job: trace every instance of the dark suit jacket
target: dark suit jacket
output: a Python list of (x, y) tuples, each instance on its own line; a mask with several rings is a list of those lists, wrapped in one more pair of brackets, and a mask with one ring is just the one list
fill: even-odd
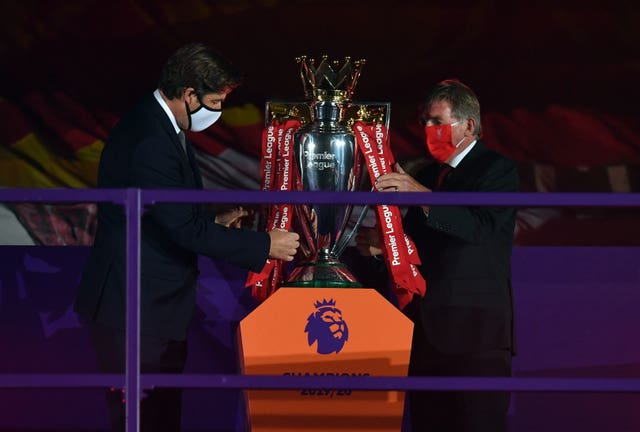
[[(428, 341), (441, 352), (449, 354), (476, 352), (497, 349), (515, 349), (513, 333), (513, 306), (511, 280), (511, 254), (516, 212), (514, 208), (496, 207), (454, 207), (432, 206), (427, 217), (420, 207), (411, 207), (404, 220), (404, 228), (414, 241), (422, 262), (420, 270), (427, 283), (427, 293), (420, 303), (421, 318)], [(493, 192), (518, 192), (519, 180), (515, 164), (510, 160), (488, 149), (479, 141), (447, 178), (439, 189), (444, 191)], [(427, 167), (416, 175), (416, 179), (433, 190), (437, 178), (438, 168), (435, 164)]]
[[(184, 204), (157, 204), (148, 208), (142, 219), (141, 246), (141, 305), (142, 333), (179, 340), (184, 339), (193, 313), (197, 275), (197, 253), (224, 260), (254, 271), (260, 271), (268, 255), (270, 242), (268, 234), (244, 230), (228, 229), (214, 222), (215, 215), (200, 205)], [(154, 96), (150, 93), (131, 111), (124, 116), (109, 136), (101, 156), (98, 177), (98, 188), (202, 189), (202, 182), (191, 148), (187, 145), (189, 157), (185, 154), (171, 121)], [(75, 305), (76, 311), (86, 319), (117, 328), (124, 328), (126, 263), (125, 258), (126, 224), (121, 206), (106, 203), (99, 205), (98, 226), (94, 244), (81, 280)]]

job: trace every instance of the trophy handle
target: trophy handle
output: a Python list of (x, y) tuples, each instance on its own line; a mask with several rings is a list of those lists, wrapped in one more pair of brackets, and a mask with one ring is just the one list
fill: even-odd
[(355, 224), (350, 233), (346, 236), (342, 236), (336, 244), (331, 252), (331, 255), (336, 258), (340, 257), (344, 250), (351, 241), (357, 232), (365, 217), (369, 208), (369, 205), (365, 205), (358, 218)]

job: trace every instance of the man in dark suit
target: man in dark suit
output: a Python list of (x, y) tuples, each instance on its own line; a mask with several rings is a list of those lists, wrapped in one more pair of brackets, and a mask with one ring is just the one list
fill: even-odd
[[(142, 216), (141, 245), (141, 371), (149, 373), (179, 373), (183, 371), (187, 354), (186, 337), (195, 306), (198, 254), (224, 260), (257, 272), (261, 270), (268, 257), (291, 261), (298, 246), (298, 234), (283, 231), (257, 232), (227, 227), (242, 213), (216, 215), (201, 205), (183, 204), (156, 204)], [(124, 115), (109, 136), (101, 156), (98, 175), (98, 188), (202, 189), (202, 181), (191, 146), (185, 136), (185, 130), (202, 131), (220, 118), (222, 104), (226, 97), (240, 82), (238, 71), (216, 52), (201, 44), (189, 44), (176, 51), (167, 61), (162, 71), (157, 90)], [(126, 227), (122, 207), (107, 203), (99, 205), (98, 226), (94, 244), (83, 274), (74, 308), (87, 322), (102, 372), (121, 373), (125, 370), (125, 284), (126, 266), (125, 251)], [(181, 395), (180, 389), (155, 389), (142, 395), (141, 430), (151, 432), (180, 430)], [(124, 431), (124, 414), (123, 395), (113, 389), (107, 393), (113, 430)]]
[[(515, 216), (515, 208), (458, 206), (416, 206), (409, 209), (403, 220), (405, 231), (414, 241), (422, 262), (419, 270), (428, 283), (425, 298), (415, 297), (405, 310), (415, 323), (409, 373), (413, 376), (511, 376), (511, 358), (515, 350), (513, 330), (513, 306), (511, 283), (511, 255)], [(507, 158), (485, 147), (480, 138), (480, 107), (477, 97), (471, 89), (457, 80), (446, 80), (436, 85), (427, 98), (422, 115), (429, 153), (437, 161), (411, 177), (396, 164), (395, 172), (380, 177), (375, 185), (382, 191), (430, 192), (434, 190), (469, 192), (518, 192), (519, 180), (515, 164)], [(413, 430), (417, 432), (482, 431), (498, 432), (506, 430), (505, 419), (510, 397), (509, 392), (410, 392), (409, 397)], [(360, 231), (357, 241), (360, 252), (366, 255), (380, 254), (379, 240), (372, 229)]]

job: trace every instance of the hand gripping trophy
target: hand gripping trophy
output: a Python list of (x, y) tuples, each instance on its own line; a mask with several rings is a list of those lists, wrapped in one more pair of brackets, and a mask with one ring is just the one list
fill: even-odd
[[(365, 188), (365, 175), (368, 170), (372, 185), (376, 177), (391, 170), (392, 158), (388, 147), (389, 103), (353, 102), (352, 97), (365, 60), (354, 60), (347, 56), (342, 63), (330, 60), (324, 55), (317, 66), (314, 59), (303, 56), (297, 58), (305, 94), (305, 102), (268, 101), (266, 105), (266, 126), (263, 132), (261, 169), (263, 190), (351, 192)], [(269, 261), (261, 273), (250, 274), (247, 284), (253, 286), (254, 297), (264, 299), (280, 285), (304, 287), (361, 287), (356, 279), (339, 257), (348, 245), (367, 211), (366, 205), (352, 221), (353, 205), (319, 205), (311, 203), (304, 205), (271, 205), (264, 213), (263, 224), (266, 229), (292, 229), (300, 234), (301, 243), (294, 270), (287, 276), (283, 263)], [(412, 278), (417, 273), (409, 258), (410, 240), (402, 233), (399, 211), (393, 206), (378, 206), (378, 222), (393, 227), (390, 239), (385, 235), (386, 257), (389, 262), (405, 260), (402, 264), (407, 274), (412, 269)], [(413, 261), (418, 257), (414, 252)]]

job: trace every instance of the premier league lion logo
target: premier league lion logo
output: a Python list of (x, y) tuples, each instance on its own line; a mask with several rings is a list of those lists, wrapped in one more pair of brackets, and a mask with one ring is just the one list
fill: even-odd
[(336, 301), (333, 299), (328, 300), (324, 299), (321, 301), (316, 301), (314, 305), (316, 309), (308, 318), (305, 330), (308, 334), (308, 342), (310, 346), (317, 341), (317, 353), (324, 354), (337, 353), (341, 351), (345, 343), (348, 339), (348, 330), (347, 325), (343, 319), (341, 310), (335, 307)]

